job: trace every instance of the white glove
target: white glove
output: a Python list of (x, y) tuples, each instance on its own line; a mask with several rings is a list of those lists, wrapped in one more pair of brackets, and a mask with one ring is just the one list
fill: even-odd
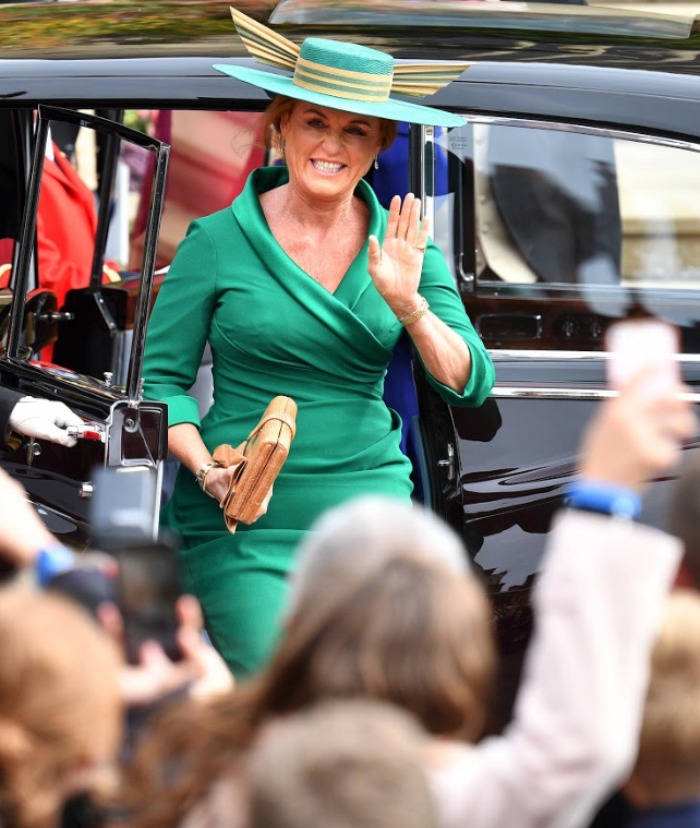
[(68, 426), (82, 426), (84, 421), (67, 406), (60, 402), (30, 397), (24, 397), (18, 401), (13, 409), (9, 419), (10, 428), (29, 437), (43, 439), (66, 446), (71, 447), (76, 445), (77, 439), (65, 430)]

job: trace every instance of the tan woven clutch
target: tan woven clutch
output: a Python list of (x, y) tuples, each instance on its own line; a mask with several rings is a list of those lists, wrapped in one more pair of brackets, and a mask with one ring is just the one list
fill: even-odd
[(272, 399), (257, 425), (251, 432), (245, 442), (236, 448), (228, 444), (222, 444), (215, 449), (212, 457), (226, 467), (240, 463), (229, 485), (229, 490), (221, 505), (229, 531), (235, 532), (239, 521), (248, 524), (253, 522), (287, 458), (296, 430), (297, 405), (291, 397), (278, 396)]

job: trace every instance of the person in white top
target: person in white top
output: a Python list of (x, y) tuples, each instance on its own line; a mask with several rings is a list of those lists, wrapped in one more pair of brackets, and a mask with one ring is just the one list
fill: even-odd
[[(600, 802), (624, 781), (634, 762), (650, 668), (650, 653), (682, 553), (677, 538), (629, 520), (629, 506), (647, 480), (672, 468), (680, 458), (682, 440), (692, 437), (696, 424), (691, 405), (682, 401), (675, 387), (655, 397), (645, 394), (646, 377), (640, 377), (619, 397), (603, 404), (587, 429), (582, 446), (579, 489), (571, 499), (583, 508), (562, 511), (550, 536), (534, 598), (536, 622), (512, 723), (501, 736), (486, 739), (473, 748), (462, 748), (433, 771), (434, 784), (446, 828), (463, 826), (466, 815), (472, 827), (500, 826), (515, 818), (520, 828), (585, 826)], [(614, 515), (617, 503), (625, 516)]]

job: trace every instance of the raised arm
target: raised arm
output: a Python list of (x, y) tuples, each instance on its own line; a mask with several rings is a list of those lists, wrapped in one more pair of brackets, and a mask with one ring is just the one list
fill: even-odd
[(678, 387), (653, 399), (638, 392), (643, 377), (618, 398), (603, 402), (586, 431), (582, 446), (580, 508), (562, 511), (549, 539), (534, 597), (535, 625), (512, 723), (502, 736), (490, 738), (434, 774), (445, 827), (463, 825), (466, 818), (483, 828), (506, 825), (515, 813), (520, 828), (568, 828), (585, 825), (605, 797), (624, 780), (633, 762), (648, 678), (650, 652), (682, 551), (675, 537), (636, 523), (626, 516), (647, 479), (669, 470), (679, 459), (682, 440), (692, 436), (696, 424), (691, 405), (677, 396)]
[[(446, 279), (441, 288), (424, 281), (425, 262), (441, 256), (437, 248), (429, 243), (430, 224), (428, 219), (420, 220), (420, 201), (409, 193), (402, 202), (398, 195), (391, 200), (385, 237), (382, 246), (374, 235), (369, 239), (369, 272), (375, 286), (399, 321), (404, 325), (425, 368), (434, 379), (457, 395), (463, 395), (471, 379), (476, 403), (480, 403), (493, 384), (493, 368), (489, 357), (472, 327), (451, 284)], [(459, 331), (447, 323), (445, 312), (454, 311), (457, 306)], [(471, 377), (475, 369), (479, 376)]]

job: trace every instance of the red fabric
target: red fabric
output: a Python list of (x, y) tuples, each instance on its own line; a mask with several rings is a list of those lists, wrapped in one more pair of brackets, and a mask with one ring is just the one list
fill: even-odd
[(0, 288), (8, 288), (11, 275), (11, 269), (4, 266), (11, 264), (12, 260), (15, 241), (9, 238), (0, 239)]
[(674, 587), (677, 588), (697, 589), (699, 584), (696, 584), (690, 571), (685, 561), (682, 560), (677, 572)]
[[(199, 217), (226, 208), (241, 191), (250, 172), (264, 163), (265, 151), (262, 145), (259, 113), (161, 110), (155, 128), (155, 137), (171, 145), (170, 160), (162, 220), (160, 227), (156, 267), (160, 268), (170, 264), (190, 222)], [(138, 213), (131, 239), (130, 268), (138, 271), (143, 255), (143, 237), (150, 204), (154, 158), (151, 154), (141, 189)]]
[(97, 227), (97, 217), (93, 193), (54, 143), (55, 160), (45, 158), (37, 222), (37, 231), (39, 258), (39, 286), (56, 291), (59, 309), (63, 304), (68, 289), (88, 286), (94, 249), (94, 240)]

